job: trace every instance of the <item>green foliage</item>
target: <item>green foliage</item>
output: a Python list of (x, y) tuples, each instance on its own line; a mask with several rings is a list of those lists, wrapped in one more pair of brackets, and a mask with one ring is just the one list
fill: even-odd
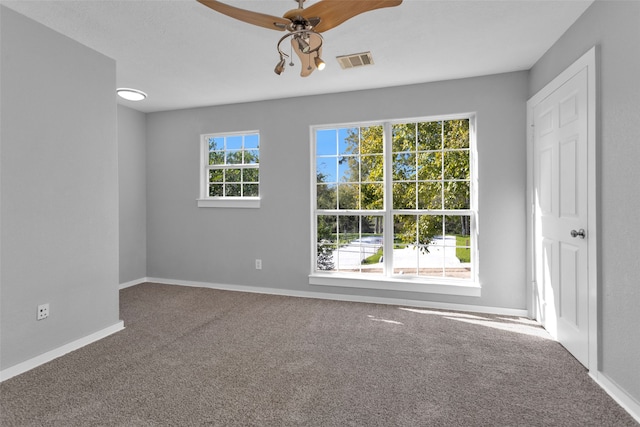
[[(468, 209), (470, 205), (470, 186), (469, 123), (468, 119), (399, 124), (392, 126), (392, 197), (393, 209)], [(381, 126), (349, 130), (346, 153), (339, 161), (348, 165), (347, 181), (362, 183), (342, 185), (338, 189), (341, 209), (382, 209), (384, 197), (383, 181), (384, 177), (383, 146), (383, 132)], [(424, 250), (434, 236), (444, 234), (443, 217), (436, 215), (395, 215), (394, 220), (396, 242), (418, 245)]]
[(361, 263), (364, 265), (374, 264), (379, 263), (383, 255), (383, 249), (381, 246), (376, 253), (364, 259)]
[(456, 257), (463, 263), (467, 263), (471, 262), (470, 239), (468, 235), (464, 236), (457, 235), (456, 238)]
[(332, 245), (321, 243), (317, 244), (317, 269), (320, 270), (326, 271), (335, 269), (333, 258), (333, 252), (334, 248)]

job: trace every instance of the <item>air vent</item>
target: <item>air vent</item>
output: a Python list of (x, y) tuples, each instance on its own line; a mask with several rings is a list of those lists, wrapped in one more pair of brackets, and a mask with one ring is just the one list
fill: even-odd
[(372, 65), (374, 63), (372, 57), (371, 52), (364, 52), (355, 54), (340, 56), (336, 57), (342, 68), (342, 69), (346, 69), (368, 65)]

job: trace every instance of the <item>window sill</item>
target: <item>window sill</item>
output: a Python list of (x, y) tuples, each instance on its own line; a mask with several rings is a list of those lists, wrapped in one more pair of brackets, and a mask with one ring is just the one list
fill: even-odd
[(361, 288), (411, 292), (466, 296), (473, 296), (477, 297), (481, 296), (481, 288), (479, 283), (456, 280), (449, 280), (443, 279), (441, 283), (429, 283), (419, 279), (404, 279), (375, 276), (363, 278), (350, 276), (346, 275), (314, 273), (309, 276), (309, 285)]
[(258, 197), (228, 197), (224, 198), (217, 198), (197, 199), (197, 206), (200, 208), (260, 208), (260, 203), (261, 199)]

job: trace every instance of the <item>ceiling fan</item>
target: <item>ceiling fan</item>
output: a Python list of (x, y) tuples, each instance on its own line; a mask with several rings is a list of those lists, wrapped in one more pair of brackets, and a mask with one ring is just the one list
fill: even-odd
[[(282, 42), (290, 37), (292, 50), (296, 52), (302, 64), (301, 76), (305, 77), (311, 74), (316, 68), (322, 70), (326, 65), (321, 58), (323, 39), (321, 34), (362, 13), (381, 8), (397, 6), (401, 4), (403, 0), (322, 0), (305, 9), (303, 5), (305, 0), (293, 0), (298, 4), (298, 8), (287, 11), (282, 18), (239, 8), (214, 0), (196, 0), (204, 5), (218, 12), (247, 23), (279, 31), (285, 31), (289, 32), (278, 41), (277, 48), (280, 59), (274, 70), (279, 75), (284, 71), (287, 55), (281, 48)], [(292, 61), (289, 65), (294, 65)]]

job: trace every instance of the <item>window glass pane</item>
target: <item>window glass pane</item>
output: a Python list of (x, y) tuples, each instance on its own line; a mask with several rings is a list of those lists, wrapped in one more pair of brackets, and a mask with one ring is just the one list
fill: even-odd
[(224, 138), (222, 137), (212, 137), (208, 138), (209, 147), (209, 151), (220, 151), (224, 150)]
[(394, 237), (393, 270), (394, 274), (413, 275), (442, 275), (442, 255), (437, 245), (442, 235), (442, 216), (434, 215), (394, 215)]
[(224, 180), (224, 171), (219, 169), (209, 170), (209, 182), (223, 182)]
[(360, 224), (361, 233), (360, 238), (360, 245), (362, 249), (362, 260), (360, 263), (360, 271), (364, 273), (372, 273), (379, 274), (384, 272), (384, 266), (382, 263), (384, 254), (383, 249), (384, 217), (379, 215), (373, 216), (362, 216)]
[(469, 119), (463, 119), (461, 120), (451, 120), (444, 122), (444, 148), (450, 149), (469, 148)]
[(416, 209), (416, 182), (393, 182), (393, 209)]
[(359, 238), (360, 228), (360, 216), (356, 215), (340, 215), (338, 218), (338, 228), (339, 244), (348, 244)]
[(359, 199), (360, 195), (360, 184), (340, 184), (338, 187), (338, 195), (339, 209), (359, 209), (360, 207)]
[(209, 185), (209, 197), (220, 197), (224, 195), (223, 189), (223, 185), (221, 184), (213, 184)]
[(470, 223), (471, 217), (467, 215), (461, 216), (444, 216), (445, 223), (446, 251), (448, 256), (445, 263), (445, 277), (465, 278), (467, 279), (471, 277), (471, 250)]
[(316, 156), (333, 156), (337, 155), (337, 130), (318, 130), (316, 133)]
[(442, 209), (442, 184), (439, 182), (418, 182), (418, 190), (419, 194), (418, 201), (418, 209)]
[(358, 128), (344, 128), (338, 130), (339, 153), (340, 155), (349, 154), (359, 154), (359, 133)]
[(418, 124), (418, 150), (423, 151), (440, 150), (442, 147), (442, 121), (436, 121), (434, 122), (424, 122)]
[(416, 180), (416, 157), (415, 153), (403, 153), (399, 154), (393, 154), (393, 181), (401, 181)]
[(361, 184), (361, 208), (370, 210), (371, 209), (384, 209), (384, 185), (381, 183), (377, 183), (373, 184)]
[(444, 277), (444, 258), (438, 253), (429, 253), (424, 256), (420, 259), (420, 263), (418, 271), (418, 275), (422, 277)]
[(359, 171), (359, 158), (356, 156), (344, 156), (340, 158), (338, 167), (339, 169), (340, 182), (357, 182), (360, 180)]
[(425, 246), (432, 246), (436, 240), (442, 237), (443, 233), (443, 215), (420, 215), (418, 219), (418, 244)]
[(442, 179), (442, 152), (420, 152), (418, 155), (418, 180), (438, 180)]
[(255, 150), (251, 149), (253, 150), (245, 150), (244, 153), (244, 158), (243, 160), (244, 164), (255, 164), (259, 163), (259, 150)]
[(453, 267), (449, 266), (445, 266), (444, 272), (444, 276), (453, 278), (462, 279), (471, 279), (471, 267), (467, 265), (468, 266)]
[(356, 215), (345, 215), (338, 217), (338, 248), (337, 252), (338, 256), (337, 263), (337, 267), (339, 271), (355, 272), (359, 271), (363, 256), (360, 243), (360, 216)]
[(327, 183), (332, 182), (337, 182), (337, 157), (319, 157), (316, 161), (316, 178), (318, 183), (323, 182)]
[(383, 241), (384, 221), (384, 217), (379, 215), (373, 215), (371, 216), (362, 216), (361, 221), (361, 230), (363, 241), (372, 244), (382, 245)]
[(444, 179), (460, 179), (467, 180), (470, 178), (469, 159), (469, 152), (466, 150), (462, 151), (444, 151)]
[(375, 274), (379, 274), (383, 273), (383, 234), (384, 216), (361, 216), (361, 235), (358, 242), (361, 250), (361, 262), (360, 271), (364, 273)]
[(317, 244), (317, 254), (316, 269), (320, 271), (335, 271), (336, 268), (334, 258), (337, 254), (337, 245), (329, 243), (323, 241)]
[(349, 233), (342, 234), (341, 245), (338, 249), (339, 255), (339, 267), (342, 271), (372, 273), (383, 273), (383, 267), (381, 263), (383, 251), (383, 236), (382, 238), (384, 220), (382, 216), (345, 216), (339, 218), (340, 226), (341, 231), (344, 227)]
[[(449, 235), (462, 237), (469, 240), (470, 232), (470, 216), (466, 215), (454, 216), (456, 215), (444, 216), (445, 226), (445, 234)], [(468, 242), (462, 246), (469, 246)], [(455, 245), (459, 245), (456, 242)]]
[(243, 196), (246, 197), (255, 197), (259, 196), (259, 188), (258, 184), (244, 184), (243, 187)]
[(417, 147), (416, 142), (416, 123), (410, 123), (408, 124), (396, 124), (392, 126), (392, 139), (393, 137), (392, 150), (395, 153), (400, 152), (415, 151)]
[(316, 269), (322, 271), (328, 271), (335, 270), (335, 259), (337, 248), (336, 238), (337, 228), (337, 216), (318, 215), (317, 220), (317, 250)]
[(451, 182), (446, 182), (444, 186), (444, 209), (470, 209), (470, 197), (469, 182), (463, 181), (453, 181)]
[(241, 195), (241, 184), (226, 184), (225, 187), (225, 193), (224, 195), (228, 197), (240, 197)]
[(227, 151), (227, 156), (226, 163), (229, 164), (241, 164), (242, 162), (242, 151), (238, 150), (234, 150), (232, 151)]
[(336, 215), (318, 215), (317, 220), (317, 241), (320, 242), (332, 243), (337, 244), (337, 225), (338, 223)]
[(417, 215), (394, 215), (394, 235), (393, 258), (393, 274), (415, 274), (417, 271), (417, 254), (415, 249), (415, 245), (417, 238)]
[(382, 155), (367, 155), (361, 157), (361, 178), (362, 182), (382, 182), (384, 179), (384, 165), (383, 163), (384, 159)]
[(419, 234), (420, 244), (417, 249), (419, 253), (418, 266), (418, 275), (430, 277), (442, 277), (445, 260), (442, 243), (442, 216), (436, 216), (424, 215), (419, 218)]
[(316, 197), (317, 201), (317, 209), (337, 209), (337, 186), (334, 184), (326, 185), (328, 184), (318, 184)]
[(259, 147), (259, 136), (256, 134), (252, 134), (250, 135), (246, 135), (244, 141), (244, 148), (247, 149), (258, 149)]
[(218, 151), (214, 152), (210, 152), (209, 155), (209, 164), (212, 165), (218, 165), (223, 164), (225, 163), (225, 159), (224, 152)]
[(383, 135), (383, 126), (373, 126), (367, 127), (360, 128), (360, 151), (362, 155), (369, 154), (381, 154), (384, 152)]
[(232, 182), (240, 182), (241, 180), (241, 169), (227, 169), (225, 175), (226, 181), (227, 183)]
[(242, 179), (243, 182), (258, 182), (259, 180), (259, 169), (251, 168), (249, 169), (244, 169), (242, 173), (243, 178)]
[(242, 149), (242, 145), (243, 137), (241, 136), (230, 136), (226, 138), (226, 149), (229, 150), (238, 150)]
[(394, 215), (394, 247), (399, 245), (398, 249), (402, 249), (408, 245), (414, 245), (417, 241), (417, 215)]

